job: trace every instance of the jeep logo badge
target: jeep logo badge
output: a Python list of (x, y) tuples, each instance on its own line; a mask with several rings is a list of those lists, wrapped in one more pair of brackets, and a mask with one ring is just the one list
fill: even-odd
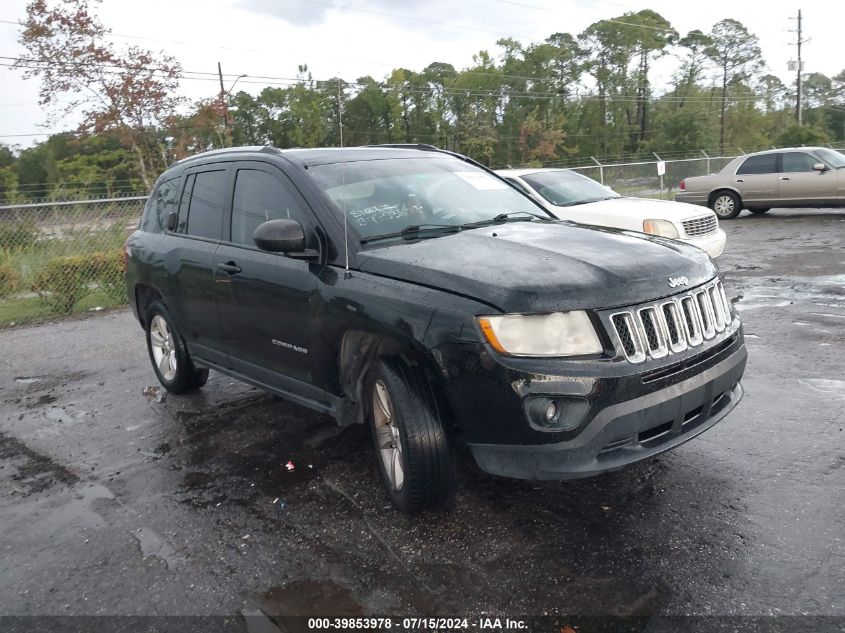
[(689, 282), (688, 278), (685, 276), (680, 276), (682, 277), (669, 278), (669, 287), (674, 288), (680, 286), (688, 286)]

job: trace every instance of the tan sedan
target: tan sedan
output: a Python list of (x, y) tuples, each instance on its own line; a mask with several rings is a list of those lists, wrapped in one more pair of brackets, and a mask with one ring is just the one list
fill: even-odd
[(709, 206), (721, 220), (735, 218), (744, 207), (753, 213), (764, 213), (772, 207), (804, 207), (845, 206), (845, 155), (832, 149), (816, 147), (801, 147), (767, 151), (741, 156), (732, 161), (717, 174), (686, 178), (680, 183), (676, 201)]

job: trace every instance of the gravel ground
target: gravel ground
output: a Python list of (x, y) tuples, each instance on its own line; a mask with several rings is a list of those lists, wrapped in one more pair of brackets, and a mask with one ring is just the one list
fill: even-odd
[(730, 239), (718, 266), (745, 322), (749, 358), (743, 403), (722, 423), (683, 447), (623, 471), (583, 481), (538, 484), (493, 478), (480, 473), (465, 455), (459, 459), (460, 484), (453, 510), (409, 518), (392, 511), (379, 487), (369, 436), (360, 426), (340, 432), (331, 420), (214, 373), (201, 393), (166, 397), (156, 385), (139, 326), (126, 311), (0, 332), (0, 615), (232, 615), (264, 612), (284, 631), (285, 614), (443, 614), (728, 615), (812, 615), (845, 617), (845, 292), (845, 211), (776, 210), (723, 223)]

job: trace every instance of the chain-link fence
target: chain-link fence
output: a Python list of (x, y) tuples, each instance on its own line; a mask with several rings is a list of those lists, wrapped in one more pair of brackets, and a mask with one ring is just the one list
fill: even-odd
[[(127, 301), (123, 277), (123, 242), (137, 225), (147, 196), (119, 198), (45, 202), (0, 206), (0, 328), (48, 318), (121, 305)], [(709, 156), (702, 152), (701, 158), (683, 158), (664, 161), (665, 173), (658, 176), (658, 156), (651, 161), (622, 162), (571, 167), (577, 171), (609, 186), (623, 195), (672, 199), (682, 178), (718, 172), (736, 156)]]
[(0, 328), (41, 319), (110, 307), (127, 303), (123, 277), (123, 242), (136, 226), (147, 196), (111, 199), (43, 202), (0, 207)]
[[(706, 175), (719, 172), (731, 161), (742, 154), (736, 153), (718, 156), (712, 156), (700, 150), (701, 157), (662, 160), (661, 156), (655, 154), (653, 160), (642, 160), (629, 162), (603, 163), (597, 159), (593, 159), (594, 164), (587, 166), (574, 166), (569, 168), (609, 186), (620, 194), (628, 196), (673, 199), (682, 180), (689, 177)], [(660, 176), (658, 166), (661, 162), (665, 173)], [(829, 146), (842, 152), (845, 146)]]

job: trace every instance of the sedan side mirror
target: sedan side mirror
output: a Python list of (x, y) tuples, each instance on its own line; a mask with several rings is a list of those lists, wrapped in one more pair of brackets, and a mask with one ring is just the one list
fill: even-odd
[(828, 166), (821, 162), (818, 162), (813, 165), (813, 170), (821, 172), (825, 172), (828, 171)]
[(290, 257), (306, 259), (311, 259), (318, 257), (318, 252), (312, 249), (306, 249), (306, 239), (303, 227), (299, 221), (292, 219), (276, 219), (264, 222), (255, 229), (253, 239), (258, 248), (265, 251), (282, 253)]

